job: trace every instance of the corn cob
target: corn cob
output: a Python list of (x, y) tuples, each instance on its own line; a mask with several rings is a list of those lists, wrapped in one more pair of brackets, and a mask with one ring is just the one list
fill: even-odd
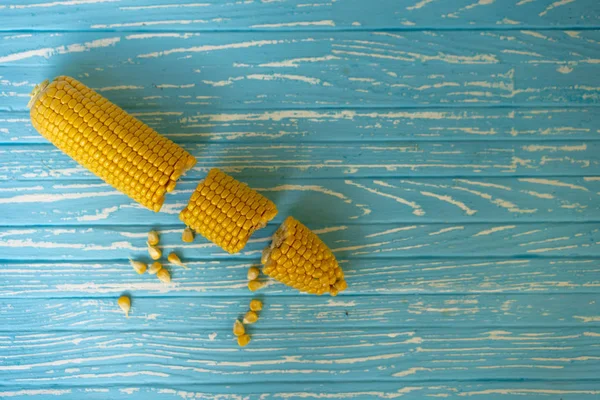
[(263, 273), (287, 285), (295, 288), (302, 292), (320, 295), (328, 291), (333, 297), (347, 288), (343, 272), (331, 250), (324, 244), (316, 234), (292, 217), (288, 217), (275, 233), (271, 245), (264, 249), (261, 261), (264, 266)]
[(152, 129), (80, 82), (70, 77), (60, 76), (50, 83), (46, 81), (36, 87), (32, 93), (30, 117), (33, 125), (39, 133), (72, 158), (111, 185), (146, 207), (155, 211), (159, 211), (164, 201), (164, 194), (173, 190), (179, 177), (196, 163), (195, 158), (173, 142), (161, 136)]
[(243, 248), (254, 231), (263, 227), (278, 213), (275, 204), (246, 185), (217, 169), (212, 169), (203, 182), (198, 185), (187, 206), (178, 216), (184, 223), (209, 240), (213, 242), (231, 254), (239, 252)]

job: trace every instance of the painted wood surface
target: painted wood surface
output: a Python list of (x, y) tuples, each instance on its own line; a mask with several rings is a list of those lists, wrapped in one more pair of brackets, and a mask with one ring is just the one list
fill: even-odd
[[(276, 0), (224, 2), (101, 0), (6, 0), (0, 6), (0, 399), (38, 399), (423, 399), (600, 399), (600, 201), (600, 85), (600, 2), (589, 0), (377, 0)], [(26, 106), (31, 89), (42, 80), (63, 74), (75, 76), (197, 156), (199, 164), (183, 178), (159, 215), (143, 209), (61, 154), (31, 127)], [(258, 296), (266, 304), (248, 349), (238, 349), (231, 333), (232, 320), (243, 315), (251, 297), (245, 278), (247, 267), (259, 264), (260, 253), (279, 223), (290, 214), (316, 230), (333, 250), (348, 276), (349, 290), (337, 298), (304, 296), (268, 278)], [(281, 213), (252, 239), (242, 253), (233, 257), (201, 238), (183, 245), (178, 215), (198, 181), (215, 165), (229, 172), (276, 202)], [(128, 265), (128, 257), (146, 259), (145, 236), (151, 227), (160, 231), (162, 250), (178, 252), (191, 269), (168, 266), (174, 282), (168, 287), (148, 275), (136, 275)], [(115, 304), (122, 292), (132, 295), (132, 315), (126, 320)]]
[[(58, 31), (81, 30), (199, 30), (203, 31), (248, 29), (259, 30), (290, 30), (385, 28), (422, 28), (507, 27), (595, 27), (600, 21), (598, 15), (600, 8), (595, 0), (564, 0), (560, 1), (548, 0), (459, 0), (450, 2), (430, 0), (379, 0), (376, 8), (370, 3), (359, 0), (277, 0), (222, 2), (213, 0), (205, 0), (201, 2), (166, 0), (146, 1), (142, 4), (133, 0), (83, 0), (47, 1), (7, 0), (0, 6), (7, 19), (1, 30), (16, 30), (47, 29)], [(63, 20), (66, 12), (70, 15), (68, 21)]]

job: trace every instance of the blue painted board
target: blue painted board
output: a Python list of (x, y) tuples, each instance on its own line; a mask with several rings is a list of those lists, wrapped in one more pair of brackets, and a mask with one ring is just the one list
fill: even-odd
[[(222, 30), (274, 30), (357, 29), (372, 28), (403, 29), (484, 27), (535, 28), (548, 26), (557, 27), (592, 27), (600, 25), (600, 7), (595, 0), (561, 1), (546, 0), (530, 1), (517, 0), (487, 1), (457, 0), (453, 1), (415, 0), (378, 0), (375, 8), (372, 3), (359, 0), (311, 0), (247, 1), (225, 2), (206, 0), (200, 2), (168, 0), (153, 0), (140, 3), (133, 0), (124, 0), (116, 2), (94, 1), (70, 1), (56, 2), (48, 1), (6, 0), (1, 8), (7, 20), (0, 29), (8, 31), (33, 28), (43, 30), (63, 31), (78, 30), (172, 31), (187, 30), (205, 31)], [(65, 14), (70, 18), (65, 21)]]
[[(293, 215), (300, 220), (333, 224), (404, 223), (454, 222), (459, 223), (486, 222), (543, 222), (600, 221), (600, 178), (593, 177), (527, 178), (409, 178), (351, 179), (329, 178), (316, 180), (307, 178), (278, 182), (263, 178), (243, 179), (247, 184), (277, 203), (279, 214), (272, 223), (282, 223), (286, 215)], [(197, 183), (195, 179), (183, 178), (174, 192), (169, 195), (161, 213), (153, 214), (107, 184), (95, 181), (70, 179), (67, 183), (42, 180), (0, 181), (0, 204), (6, 214), (5, 222), (12, 226), (53, 225), (76, 225), (82, 223), (98, 225), (121, 225), (138, 224), (151, 216), (148, 225), (176, 224), (178, 214), (185, 206)], [(23, 207), (28, 204), (36, 207)]]
[[(347, 224), (334, 225), (321, 223), (314, 219), (304, 219), (305, 223), (313, 228), (331, 248), (337, 257), (362, 259), (366, 258), (411, 257), (501, 257), (577, 256), (597, 257), (600, 250), (600, 223), (530, 223), (508, 224), (493, 223), (455, 224)], [(146, 244), (147, 233), (153, 225), (108, 226), (88, 226), (10, 227), (0, 227), (0, 244), (5, 258), (16, 260), (124, 260), (138, 257), (149, 261)], [(183, 224), (179, 224), (162, 227), (163, 237), (160, 247), (164, 252), (180, 250), (185, 259), (204, 261), (218, 259), (230, 259), (231, 255), (201, 237), (192, 244), (181, 243)], [(266, 228), (257, 232), (235, 259), (259, 262), (262, 251), (269, 243), (278, 225), (270, 224)]]
[[(196, 166), (186, 173), (185, 177), (198, 181), (204, 177), (211, 168), (217, 167), (242, 179), (267, 177), (278, 183), (293, 179), (316, 179), (331, 178), (348, 179), (366, 177), (374, 178), (413, 177), (488, 177), (512, 176), (549, 178), (586, 176), (592, 179), (600, 174), (600, 160), (596, 157), (600, 150), (600, 141), (555, 141), (542, 144), (534, 141), (520, 142), (499, 141), (409, 142), (347, 143), (311, 143), (281, 144), (273, 143), (230, 145), (223, 143), (186, 143), (181, 145), (198, 159)], [(55, 147), (48, 144), (10, 146), (0, 147), (0, 181), (25, 180), (36, 180), (52, 177), (56, 183), (71, 179), (87, 179), (99, 184), (97, 178)], [(28, 154), (27, 163), (23, 163), (24, 154)]]
[[(600, 116), (600, 108), (593, 106), (572, 107), (530, 108), (483, 107), (479, 108), (375, 109), (346, 108), (331, 110), (311, 110), (295, 109), (280, 111), (259, 110), (237, 111), (224, 111), (214, 114), (197, 111), (207, 105), (187, 106), (170, 96), (173, 104), (161, 104), (162, 111), (155, 111), (151, 105), (145, 107), (133, 105), (126, 110), (163, 135), (178, 143), (205, 141), (233, 143), (258, 143), (272, 141), (279, 143), (392, 141), (401, 140), (419, 141), (454, 140), (482, 141), (487, 140), (591, 140), (600, 138), (597, 120)], [(28, 112), (0, 112), (0, 144), (38, 144), (48, 142), (32, 128)]]
[(566, 105), (598, 104), (597, 68), (600, 34), (595, 30), (578, 31), (575, 35), (560, 30), (536, 31), (459, 31), (415, 31), (396, 33), (375, 31), (353, 32), (275, 32), (184, 34), (100, 32), (63, 33), (34, 33), (32, 37), (14, 38), (0, 35), (0, 65), (2, 69), (2, 88), (5, 97), (12, 100), (1, 109), (25, 110), (29, 93), (35, 83), (62, 74), (73, 75), (126, 109), (140, 106), (162, 112), (181, 112), (191, 108), (199, 115), (223, 110), (323, 108), (360, 106), (364, 107), (469, 106), (506, 104), (559, 106)]
[[(600, 397), (600, 312), (599, 115), (600, 3), (589, 0), (380, 0), (278, 0), (223, 2), (100, 0), (6, 0), (0, 6), (0, 398), (15, 399), (359, 399), (591, 399)], [(159, 215), (143, 209), (61, 154), (31, 127), (25, 107), (34, 84), (60, 74), (72, 74), (196, 155), (199, 164), (183, 178)], [(281, 213), (264, 229), (255, 234), (243, 252), (232, 257), (199, 236), (192, 245), (180, 242), (183, 224), (176, 218), (196, 184), (214, 165), (224, 169), (276, 202)], [(246, 289), (246, 268), (257, 265), (272, 233), (287, 215), (294, 215), (316, 231), (333, 250), (345, 271), (350, 289), (336, 298), (307, 296), (262, 276), (263, 288), (254, 294)], [(128, 264), (129, 256), (148, 261), (144, 240), (149, 229), (159, 229), (163, 251), (176, 251), (191, 269), (167, 265), (174, 281), (166, 286), (152, 276), (136, 274)], [(247, 327), (253, 339), (247, 349), (238, 348), (231, 332), (233, 319), (242, 317), (254, 296), (266, 304), (257, 324)], [(123, 292), (132, 296), (132, 313), (126, 319), (115, 303)]]
[(354, 399), (358, 398), (371, 399), (401, 398), (407, 400), (420, 400), (427, 396), (462, 399), (469, 398), (491, 400), (504, 400), (508, 398), (528, 398), (544, 399), (553, 396), (558, 396), (564, 400), (581, 400), (596, 399), (599, 393), (594, 382), (584, 381), (554, 382), (519, 381), (509, 383), (493, 381), (481, 383), (458, 381), (452, 383), (435, 381), (422, 384), (402, 384), (379, 382), (376, 387), (371, 388), (363, 382), (335, 384), (336, 383), (289, 382), (285, 384), (286, 391), (277, 391), (276, 386), (259, 383), (236, 385), (236, 395), (231, 395), (231, 385), (217, 385), (203, 384), (201, 388), (198, 384), (180, 385), (141, 385), (137, 384), (121, 385), (113, 385), (109, 388), (90, 384), (79, 387), (43, 389), (28, 389), (0, 392), (0, 395), (4, 395), (16, 400), (29, 399), (33, 396), (48, 395), (62, 399), (85, 399), (103, 400), (110, 396), (111, 398), (146, 399), (179, 399), (185, 396), (189, 398), (248, 399), (312, 398), (327, 396), (344, 399)]
[[(44, 355), (35, 345), (41, 339), (9, 335), (8, 341), (20, 342), (19, 351), (5, 351), (10, 360), (0, 367), (0, 371), (8, 375), (7, 384), (19, 384), (26, 388), (59, 383), (63, 386), (76, 385), (79, 379), (86, 378), (91, 383), (100, 383), (110, 377), (113, 384), (162, 384), (181, 385), (194, 380), (200, 388), (204, 383), (227, 384), (234, 380), (240, 384), (254, 383), (257, 376), (270, 375), (269, 385), (281, 385), (310, 376), (312, 382), (329, 383), (333, 374), (338, 382), (362, 382), (368, 386), (370, 379), (402, 385), (434, 381), (456, 381), (462, 375), (476, 372), (481, 379), (503, 381), (518, 373), (526, 381), (544, 379), (567, 382), (574, 379), (591, 380), (600, 364), (600, 349), (594, 347), (596, 336), (585, 333), (591, 328), (564, 328), (558, 333), (546, 328), (521, 329), (512, 327), (507, 331), (491, 328), (446, 328), (441, 332), (436, 328), (397, 328), (392, 330), (373, 327), (348, 329), (351, 323), (340, 323), (338, 332), (324, 332), (295, 327), (292, 334), (285, 328), (264, 327), (268, 332), (249, 326), (255, 340), (255, 350), (244, 352), (231, 346), (230, 328), (202, 327), (202, 321), (196, 321), (196, 330), (183, 335), (180, 331), (143, 329), (138, 332), (94, 331), (83, 337), (68, 331), (51, 333), (43, 338), (44, 352), (53, 354), (54, 361), (47, 363)], [(58, 346), (62, 343), (77, 343), (76, 348)], [(86, 356), (74, 361), (72, 357), (82, 353)], [(143, 368), (131, 368), (131, 362)], [(45, 372), (50, 368), (56, 368), (52, 373)], [(537, 361), (533, 368), (530, 361)]]
[[(455, 297), (429, 297), (428, 302), (440, 300), (429, 308), (439, 311), (444, 310), (443, 304), (462, 304), (464, 294), (501, 294), (486, 299), (494, 305), (490, 315), (499, 318), (509, 314), (499, 313), (498, 309), (507, 301), (503, 295), (539, 294), (533, 308), (528, 297), (513, 296), (510, 304), (519, 305), (519, 318), (523, 319), (523, 313), (538, 312), (541, 305), (550, 300), (546, 294), (597, 294), (600, 290), (597, 274), (597, 259), (547, 257), (511, 259), (505, 258), (434, 259), (412, 258), (401, 259), (391, 258), (365, 259), (358, 263), (348, 258), (340, 258), (346, 276), (351, 284), (348, 293), (356, 299), (363, 295), (374, 295), (361, 300), (361, 308), (371, 301), (379, 302), (378, 295), (447, 294)], [(247, 297), (245, 274), (248, 267), (259, 265), (253, 260), (217, 260), (201, 261), (185, 260), (191, 270), (171, 269), (177, 280), (168, 289), (155, 280), (135, 274), (127, 261), (28, 261), (22, 261), (1, 262), (2, 269), (0, 298), (24, 297), (28, 299), (69, 298), (74, 297), (84, 299), (102, 297), (110, 299), (121, 292), (128, 291), (140, 296), (176, 297), (189, 296), (197, 297), (226, 295), (232, 298)], [(567, 316), (571, 306), (566, 297), (555, 296), (552, 306), (544, 305), (545, 318), (560, 312), (559, 317), (530, 320), (530, 324), (539, 323), (543, 325), (584, 322)], [(30, 328), (34, 329), (42, 318), (50, 325), (58, 312), (55, 307), (43, 308), (40, 312), (51, 312), (51, 316), (31, 318), (32, 306), (26, 302), (27, 313), (12, 304), (10, 312), (28, 322)], [(296, 294), (293, 290), (266, 278), (267, 289), (260, 296), (282, 295), (288, 298)], [(293, 301), (302, 303), (311, 302), (313, 308), (336, 303), (304, 296)], [(405, 323), (416, 315), (406, 315), (407, 320), (400, 320), (398, 314), (403, 308), (385, 313), (388, 322)], [(483, 324), (482, 315), (473, 316), (472, 322)], [(420, 321), (437, 325), (448, 319)], [(200, 308), (190, 313), (201, 318), (201, 306), (191, 305)], [(594, 303), (582, 301), (590, 311), (595, 309)], [(112, 321), (124, 329), (128, 326), (124, 321)], [(305, 307), (287, 307), (298, 312), (309, 309)], [(357, 309), (368, 324), (368, 315)], [(353, 318), (353, 323), (361, 322)], [(468, 298), (464, 304), (470, 304)], [(343, 302), (339, 304), (356, 304)]]

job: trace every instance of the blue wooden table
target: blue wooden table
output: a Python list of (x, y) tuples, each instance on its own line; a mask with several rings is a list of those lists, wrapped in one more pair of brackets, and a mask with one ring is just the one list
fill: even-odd
[[(0, 399), (428, 399), (600, 399), (600, 2), (593, 0), (270, 0), (257, 1), (3, 0), (0, 4)], [(63, 155), (32, 129), (26, 105), (34, 84), (61, 74), (75, 76), (194, 154), (199, 164), (182, 179), (159, 215), (141, 208)], [(287, 215), (295, 216), (317, 232), (333, 250), (345, 269), (350, 288), (337, 298), (304, 296), (271, 280), (258, 294), (266, 306), (259, 322), (250, 329), (254, 341), (245, 349), (238, 348), (231, 333), (232, 321), (244, 313), (251, 295), (246, 288), (246, 268), (257, 263), (270, 235)], [(230, 256), (202, 238), (183, 246), (178, 215), (198, 181), (216, 165), (275, 201), (281, 211), (271, 225), (258, 232), (240, 255)], [(133, 272), (126, 259), (145, 256), (145, 235), (152, 227), (161, 231), (163, 249), (177, 249), (192, 269), (174, 269), (172, 286)], [(126, 320), (115, 303), (124, 291), (132, 296), (132, 315)]]

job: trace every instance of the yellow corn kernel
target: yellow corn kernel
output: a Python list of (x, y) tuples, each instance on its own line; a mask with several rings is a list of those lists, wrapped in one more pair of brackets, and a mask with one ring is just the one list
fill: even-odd
[[(164, 162), (164, 157), (176, 157), (176, 162), (170, 175), (178, 177), (196, 163), (195, 158), (171, 141), (165, 138), (94, 91), (71, 77), (59, 76), (51, 82), (45, 81), (35, 87), (29, 104), (31, 123), (37, 131), (66, 154), (114, 187), (151, 210), (159, 211), (165, 201), (164, 194), (174, 189), (176, 181), (167, 179), (160, 170)], [(157, 143), (155, 147), (144, 146), (144, 143)], [(147, 181), (148, 186), (142, 185)], [(147, 188), (142, 192), (141, 187)]]
[(240, 347), (244, 347), (250, 343), (251, 339), (249, 335), (247, 334), (243, 334), (239, 336), (238, 335), (237, 340), (238, 344)]
[(157, 232), (153, 230), (148, 233), (148, 242), (147, 240), (148, 245), (153, 246), (154, 246), (158, 245), (159, 241), (159, 236)]
[(233, 333), (237, 338), (245, 333), (245, 328), (243, 324), (238, 320), (237, 319), (234, 323), (233, 329)]
[(147, 265), (144, 263), (137, 261), (131, 260), (130, 258), (130, 263), (135, 271), (139, 274), (143, 274), (147, 269)]
[(248, 289), (253, 292), (259, 290), (261, 287), (262, 289), (263, 284), (257, 280), (250, 280), (252, 281), (248, 281)]
[(334, 296), (347, 288), (343, 272), (331, 250), (322, 242), (318, 236), (298, 221), (292, 217), (288, 217), (275, 233), (272, 242), (263, 252), (261, 260), (264, 266), (263, 273), (277, 280), (302, 292), (320, 295), (326, 293)]
[(122, 295), (118, 300), (117, 302), (119, 306), (123, 311), (126, 315), (127, 318), (131, 307), (131, 302), (129, 297), (125, 295)]
[(254, 311), (251, 310), (246, 313), (243, 319), (243, 322), (246, 324), (252, 324), (258, 321), (258, 314)]
[(148, 269), (148, 273), (152, 275), (157, 274), (163, 267), (161, 263), (157, 261), (153, 263), (152, 263)]
[(162, 254), (162, 251), (157, 247), (148, 244), (148, 252), (150, 256), (153, 260), (157, 260), (161, 258)]
[(251, 267), (248, 269), (247, 278), (249, 281), (256, 280), (259, 276), (259, 269), (256, 267)]
[(263, 227), (278, 213), (275, 204), (246, 185), (217, 169), (212, 169), (204, 180), (198, 185), (187, 206), (179, 215), (180, 219), (195, 231), (231, 254), (239, 252), (243, 248), (254, 231)]
[(261, 311), (263, 307), (263, 303), (259, 300), (257, 299), (252, 299), (249, 306), (251, 311)]
[(168, 256), (168, 261), (173, 264), (176, 265), (180, 266), (186, 269), (189, 269), (189, 267), (181, 261), (179, 257), (173, 252), (171, 252)]
[(192, 230), (188, 227), (186, 227), (183, 232), (182, 235), (182, 241), (188, 243), (190, 243), (194, 241), (194, 235)]
[(158, 279), (164, 283), (170, 283), (171, 281), (171, 277), (167, 269), (163, 268), (162, 268), (157, 272), (156, 276), (157, 274)]

